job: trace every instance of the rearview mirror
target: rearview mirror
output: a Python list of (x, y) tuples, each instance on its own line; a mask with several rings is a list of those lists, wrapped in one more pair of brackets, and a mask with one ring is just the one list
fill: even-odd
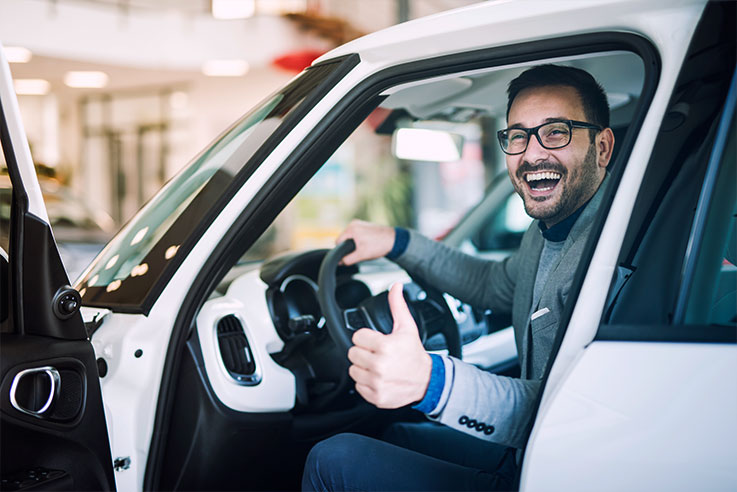
[(415, 128), (399, 128), (393, 134), (392, 148), (394, 156), (400, 159), (419, 161), (444, 162), (460, 161), (464, 139), (462, 135), (439, 130)]

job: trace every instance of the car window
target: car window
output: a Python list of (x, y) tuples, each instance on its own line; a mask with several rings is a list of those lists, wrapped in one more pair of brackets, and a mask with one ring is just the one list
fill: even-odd
[[(9, 281), (9, 236), (11, 205), (12, 184), (9, 179), (7, 188), (0, 186), (0, 332), (11, 331), (7, 325), (10, 288)], [(0, 142), (0, 176), (7, 173), (7, 167), (4, 155), (1, 140)]]
[(2, 144), (0, 141), (0, 179), (7, 179), (7, 183), (0, 183), (0, 247), (7, 253), (9, 250), (9, 233), (11, 206), (12, 185), (8, 175), (7, 166), (2, 148)]
[[(281, 126), (321, 84), (326, 81), (340, 64), (334, 63), (314, 67), (271, 96), (237, 122), (167, 184), (131, 221), (108, 246), (77, 285), (86, 305), (125, 306), (129, 309), (139, 310), (149, 294), (155, 287), (167, 268), (179, 263), (209, 224), (209, 220), (226, 204), (226, 198), (235, 193), (237, 183), (242, 182), (257, 164), (246, 166), (253, 158), (264, 157), (256, 152), (277, 131), (287, 131)], [(291, 118), (292, 124), (296, 124), (297, 118)]]
[[(721, 161), (717, 164), (719, 169), (712, 174), (708, 170), (701, 189), (699, 208), (703, 207), (703, 214), (697, 213), (692, 227), (684, 267), (684, 277), (679, 302), (674, 321), (692, 325), (713, 325), (734, 326), (737, 322), (737, 245), (737, 191), (735, 185), (737, 181), (737, 155), (735, 155), (735, 122), (726, 134), (728, 138)], [(715, 145), (715, 151), (720, 150), (718, 141)]]
[[(734, 108), (724, 110), (733, 73), (731, 64), (708, 64), (710, 71), (699, 73), (699, 90), (675, 93), (659, 134), (630, 219), (611, 287), (607, 306), (597, 337), (609, 340), (636, 339), (689, 340), (706, 334), (703, 325), (734, 324), (734, 277), (728, 238), (732, 237), (735, 208), (734, 201), (734, 138), (719, 137), (735, 132), (723, 118), (734, 113)], [(682, 74), (692, 74), (687, 65), (699, 66), (715, 51), (721, 49), (720, 40), (705, 39), (708, 45), (684, 65)], [(712, 155), (723, 150), (725, 156), (721, 166), (711, 163)], [(678, 111), (689, 107), (687, 114)]]
[(523, 201), (516, 193), (512, 192), (499, 209), (494, 212), (472, 240), (473, 244), (479, 252), (489, 252), (499, 250), (514, 250), (519, 246), (522, 236), (533, 220), (525, 212)]
[[(259, 261), (287, 251), (332, 247), (337, 236), (352, 218), (414, 229), (431, 238), (442, 239), (471, 253), (491, 257), (508, 254), (516, 248), (532, 220), (525, 212), (522, 202), (510, 184), (505, 165), (505, 159), (494, 134), (506, 124), (506, 84), (527, 67), (484, 69), (384, 89), (382, 102), (346, 139), (278, 216), (257, 242), (246, 252), (240, 261)], [(613, 119), (624, 134), (639, 98), (644, 78), (644, 68), (639, 57), (633, 53), (611, 52), (597, 56), (574, 57), (560, 62), (589, 70), (601, 79), (612, 99)], [(414, 149), (403, 155), (398, 150), (398, 133), (404, 129), (432, 130), (429, 139), (416, 141)], [(454, 156), (446, 157), (433, 147), (434, 140), (451, 135), (460, 143)], [(612, 76), (611, 68), (615, 64), (631, 75), (626, 81)]]

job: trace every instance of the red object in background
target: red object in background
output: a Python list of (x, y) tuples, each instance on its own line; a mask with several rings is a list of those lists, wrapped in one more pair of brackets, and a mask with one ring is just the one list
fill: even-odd
[(376, 130), (389, 116), (392, 112), (392, 110), (384, 108), (378, 107), (371, 112), (367, 118), (367, 122), (373, 130)]
[(307, 49), (309, 50), (304, 50), (291, 52), (278, 57), (273, 60), (272, 64), (280, 68), (291, 71), (299, 72), (310, 66), (311, 63), (320, 56), (325, 53), (321, 51)]

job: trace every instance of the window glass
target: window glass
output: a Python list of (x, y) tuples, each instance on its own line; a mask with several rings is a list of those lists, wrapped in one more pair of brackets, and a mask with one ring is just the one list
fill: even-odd
[[(355, 218), (388, 225), (412, 228), (431, 238), (442, 239), (469, 252), (492, 258), (506, 255), (515, 250), (532, 220), (526, 213), (521, 199), (514, 191), (507, 175), (504, 156), (496, 139), (496, 132), (506, 124), (506, 85), (527, 67), (483, 70), (392, 87), (381, 94), (387, 97), (340, 146), (282, 212), (262, 237), (243, 257), (241, 261), (260, 261), (282, 252), (334, 246), (335, 239), (351, 219)], [(611, 98), (613, 124), (624, 134), (639, 98), (644, 76), (642, 61), (635, 54), (618, 52), (556, 62), (575, 66), (588, 70), (601, 81)], [(398, 151), (399, 129), (432, 130), (424, 141), (418, 133), (414, 149)], [(626, 80), (613, 76), (612, 65), (632, 75)], [(441, 139), (458, 152), (439, 145)]]
[(186, 254), (181, 246), (196, 242), (197, 231), (206, 226), (204, 222), (213, 209), (223, 206), (222, 197), (257, 151), (291, 113), (331, 74), (338, 63), (316, 67), (305, 72), (285, 88), (271, 96), (237, 122), (167, 184), (131, 221), (110, 243), (77, 285), (86, 305), (113, 306), (123, 304), (133, 306), (140, 305), (174, 258)]
[(478, 235), (473, 241), (474, 246), (481, 252), (490, 252), (496, 250), (508, 250), (515, 249), (519, 246), (522, 236), (532, 221), (531, 217), (525, 212), (523, 201), (515, 192), (511, 192), (509, 196), (503, 204), (489, 219), (486, 225), (480, 230)]
[(0, 142), (0, 248), (7, 253), (9, 250), (9, 233), (11, 206), (12, 185), (8, 173), (7, 166), (4, 154), (2, 150), (2, 142)]
[(9, 313), (8, 309), (10, 297), (9, 272), (9, 233), (11, 208), (12, 184), (9, 178), (7, 167), (1, 141), (0, 142), (0, 331), (5, 332), (10, 330), (7, 321)]
[(694, 261), (693, 274), (689, 279), (690, 268), (686, 265), (684, 283), (689, 289), (681, 291), (687, 293), (687, 298), (679, 301), (685, 303), (685, 312), (683, 321), (687, 324), (710, 325), (729, 325), (734, 326), (737, 322), (737, 260), (737, 191), (734, 184), (737, 180), (737, 155), (735, 155), (735, 129), (733, 125), (724, 153), (718, 174), (715, 180), (710, 180), (708, 172), (702, 188), (702, 201), (709, 201), (707, 216), (700, 220), (698, 214), (691, 233), (690, 246), (686, 261)]
[[(666, 113), (632, 211), (611, 286), (608, 305), (603, 318), (607, 339), (642, 337), (653, 336), (680, 339), (679, 330), (664, 330), (671, 325), (690, 325), (719, 324), (734, 318), (733, 291), (721, 290), (721, 286), (735, 286), (727, 245), (735, 214), (734, 129), (726, 133), (721, 118), (733, 73), (729, 64), (714, 64), (708, 61), (707, 50), (702, 50), (683, 67), (682, 74), (694, 73), (688, 66), (709, 66), (709, 72), (699, 73), (699, 91), (681, 93)], [(712, 168), (720, 173), (715, 180), (708, 165), (717, 147), (723, 148), (723, 142), (728, 142), (721, 167)], [(732, 137), (717, 145), (720, 134)], [(678, 112), (687, 107), (689, 112)], [(705, 192), (708, 200), (701, 199)]]

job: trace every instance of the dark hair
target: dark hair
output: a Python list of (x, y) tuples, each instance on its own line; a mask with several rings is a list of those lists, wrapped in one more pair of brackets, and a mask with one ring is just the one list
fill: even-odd
[(511, 81), (508, 87), (508, 95), (507, 118), (513, 102), (520, 92), (527, 89), (554, 86), (566, 86), (574, 88), (580, 96), (585, 114), (589, 122), (605, 128), (609, 127), (610, 113), (608, 102), (603, 88), (588, 72), (574, 67), (547, 64), (530, 68)]

